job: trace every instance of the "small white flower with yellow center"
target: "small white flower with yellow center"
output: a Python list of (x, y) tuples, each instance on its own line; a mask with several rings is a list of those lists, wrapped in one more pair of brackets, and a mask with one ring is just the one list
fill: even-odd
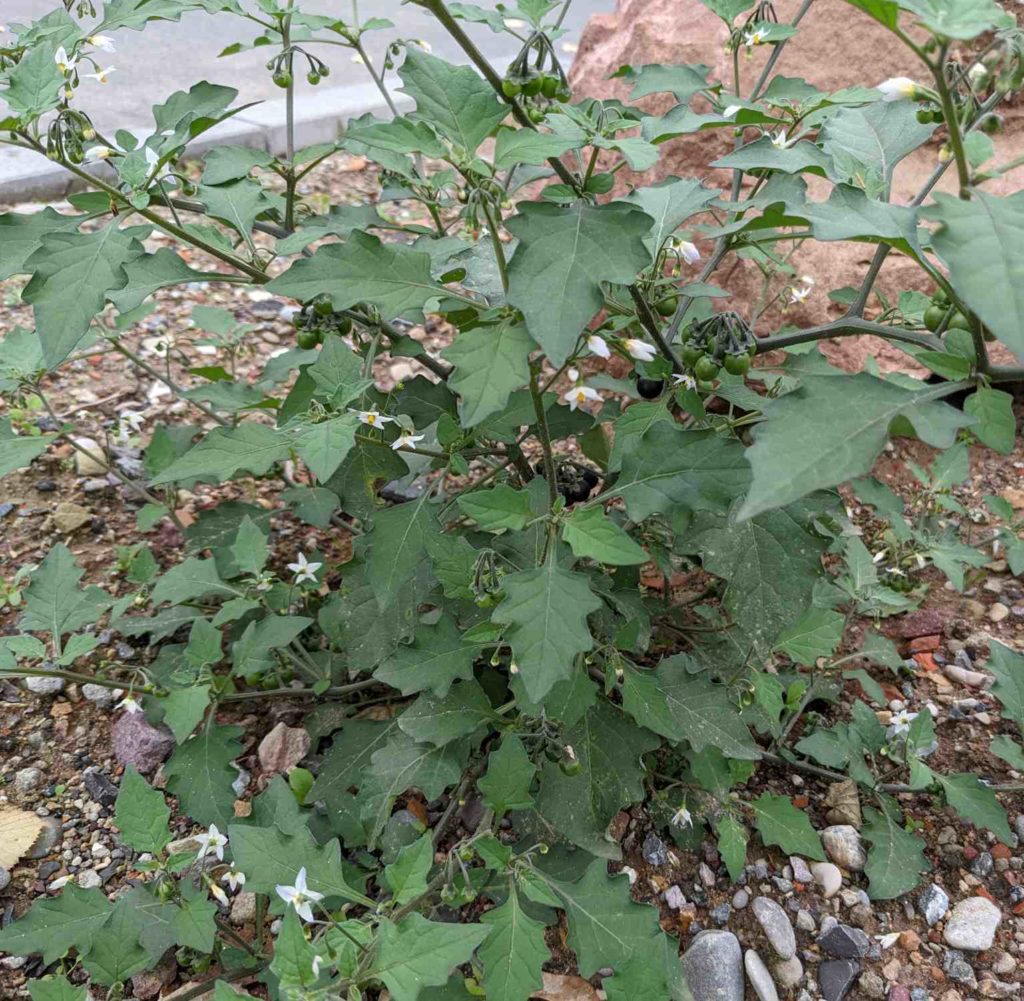
[(320, 562), (309, 562), (304, 553), (299, 552), (295, 562), (287, 565), (287, 569), (291, 571), (295, 576), (294, 582), (296, 585), (308, 581), (316, 583), (316, 572), (324, 565)]
[(106, 161), (117, 152), (114, 149), (105, 145), (97, 145), (89, 148), (86, 153), (84, 158), (84, 162), (89, 163)]
[(113, 54), (116, 50), (114, 41), (111, 37), (99, 34), (86, 37), (86, 42), (93, 47), (102, 51)]
[(394, 422), (395, 418), (389, 416), (383, 415), (374, 407), (368, 410), (358, 410), (350, 408), (349, 412), (356, 414), (360, 422), (370, 427), (378, 427), (390, 422)]
[(790, 291), (789, 300), (790, 304), (799, 304), (805, 301), (811, 293), (812, 289), (808, 286), (802, 286), (798, 287), (793, 287)]
[(197, 860), (201, 860), (206, 856), (212, 854), (216, 855), (218, 861), (223, 861), (224, 849), (228, 842), (228, 838), (219, 832), (218, 827), (212, 823), (207, 831), (193, 836), (193, 840), (199, 844), (200, 848), (197, 854)]
[(683, 260), (692, 265), (698, 263), (701, 259), (701, 253), (695, 244), (689, 241), (684, 240), (680, 240), (676, 246)]
[(691, 813), (684, 804), (676, 812), (671, 819), (671, 825), (681, 829), (693, 826), (693, 821)]
[(776, 134), (771, 137), (771, 143), (776, 149), (783, 150), (788, 149), (792, 144), (794, 142), (788, 139), (786, 130), (781, 130)]
[(690, 374), (674, 374), (672, 378), (674, 385), (691, 391), (697, 388), (696, 380)]
[(909, 733), (910, 726), (918, 714), (904, 709), (895, 714), (892, 718), (891, 723), (894, 735), (903, 735)]
[(245, 885), (246, 879), (244, 873), (232, 867), (225, 873), (221, 877), (221, 882), (226, 884), (232, 893), (236, 892), (239, 888)]
[(391, 445), (392, 450), (398, 450), (402, 448), (408, 448), (415, 451), (416, 447), (416, 443), (424, 439), (424, 435), (417, 435), (412, 431), (403, 429), (395, 440)]
[(323, 899), (323, 894), (309, 889), (306, 882), (306, 870), (303, 866), (298, 873), (294, 885), (276, 885), (276, 891), (278, 895), (285, 903), (294, 907), (299, 917), (306, 921), (311, 922), (315, 919), (310, 905)]
[(97, 70), (97, 72), (84, 74), (85, 77), (95, 80), (100, 83), (103, 84), (107, 83), (110, 75), (116, 71), (116, 67), (110, 66), (104, 69)]
[(587, 347), (593, 354), (605, 359), (610, 358), (610, 350), (607, 343), (604, 338), (596, 334), (587, 337)]
[(901, 100), (913, 100), (916, 94), (917, 84), (913, 80), (907, 77), (896, 77), (888, 79), (877, 85), (876, 89), (882, 93), (884, 102), (893, 102)]
[(596, 389), (581, 384), (575, 386), (564, 394), (563, 398), (569, 405), (571, 411), (575, 411), (580, 406), (589, 401), (600, 401), (602, 398)]
[(746, 33), (743, 40), (746, 47), (750, 49), (755, 46), (765, 44), (767, 37), (767, 31), (761, 27), (752, 31)]
[(118, 441), (123, 444), (128, 441), (131, 435), (139, 433), (145, 421), (144, 416), (138, 412), (126, 410), (119, 416), (118, 435)]
[(115, 707), (115, 709), (122, 709), (130, 715), (143, 712), (142, 708), (136, 700), (130, 695), (123, 698)]
[(654, 346), (640, 339), (632, 338), (623, 340), (623, 345), (628, 354), (634, 359), (644, 362), (650, 362), (654, 360), (657, 355), (657, 351)]
[(54, 55), (54, 61), (61, 72), (66, 75), (70, 73), (75, 67), (77, 63), (77, 58), (69, 55), (63, 46), (59, 46)]

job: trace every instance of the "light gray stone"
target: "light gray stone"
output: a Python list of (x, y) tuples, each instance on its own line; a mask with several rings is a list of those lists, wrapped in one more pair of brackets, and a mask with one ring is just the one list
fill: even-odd
[(798, 856), (793, 856), (789, 858), (793, 873), (793, 878), (797, 881), (806, 884), (813, 882), (813, 875), (805, 860)]
[(240, 926), (255, 920), (256, 910), (256, 893), (247, 891), (239, 891), (232, 901), (230, 911), (230, 919), (232, 924)]
[(42, 818), (42, 829), (31, 847), (27, 853), (26, 857), (32, 859), (42, 858), (50, 854), (58, 845), (61, 839), (61, 828), (60, 821), (53, 816)]
[(1003, 917), (999, 908), (984, 897), (976, 896), (959, 902), (955, 906), (944, 928), (944, 938), (947, 944), (956, 949), (974, 952), (990, 949), (994, 941), (996, 931)]
[(820, 886), (826, 899), (830, 898), (840, 891), (842, 884), (842, 873), (835, 864), (828, 862), (816, 862), (810, 866), (815, 883)]
[(738, 940), (732, 932), (717, 930), (707, 930), (699, 933), (684, 954), (681, 961), (685, 978), (695, 1001), (743, 1001), (745, 989), (742, 951)]
[(789, 960), (778, 962), (773, 965), (774, 978), (779, 985), (787, 990), (794, 988), (800, 983), (804, 975), (804, 970), (800, 959), (795, 956)]
[(24, 679), (24, 686), (31, 692), (38, 695), (53, 695), (62, 691), (65, 683), (63, 678), (45, 677), (28, 677)]
[(796, 938), (791, 922), (787, 914), (779, 904), (767, 897), (756, 897), (752, 904), (752, 910), (776, 954), (783, 960), (792, 958), (796, 953)]
[(857, 829), (851, 825), (843, 824), (827, 827), (821, 833), (821, 840), (830, 859), (837, 865), (850, 871), (859, 872), (863, 870), (866, 863), (866, 855)]
[(1, 892), (8, 887), (11, 881), (11, 876), (8, 870), (2, 866), (0, 866), (0, 892)]
[(109, 688), (104, 686), (88, 683), (82, 685), (81, 691), (84, 698), (103, 709), (110, 709), (120, 699), (119, 690)]
[(14, 788), (19, 794), (24, 795), (35, 789), (42, 782), (43, 775), (39, 768), (32, 767), (27, 767), (16, 772), (14, 779)]
[(84, 869), (78, 875), (76, 881), (79, 887), (83, 889), (88, 889), (99, 888), (102, 884), (102, 879), (98, 871), (90, 869)]
[(755, 950), (747, 950), (744, 956), (744, 964), (747, 976), (752, 988), (760, 1001), (778, 1001), (778, 993), (770, 973), (763, 961)]
[(936, 884), (932, 883), (918, 896), (918, 909), (930, 927), (942, 920), (949, 908), (949, 898), (945, 891)]
[(105, 474), (107, 470), (104, 450), (94, 439), (87, 437), (76, 437), (71, 439), (73, 446), (77, 446), (75, 450), (75, 459), (76, 473), (81, 476), (97, 476)]

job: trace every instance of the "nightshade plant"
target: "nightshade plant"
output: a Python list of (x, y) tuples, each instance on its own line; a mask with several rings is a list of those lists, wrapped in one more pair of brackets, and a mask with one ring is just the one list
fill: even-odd
[[(751, 778), (789, 769), (855, 783), (864, 802), (868, 892), (880, 899), (911, 891), (928, 862), (894, 792), (929, 794), (1007, 842), (1013, 838), (994, 789), (971, 775), (930, 770), (931, 713), (901, 712), (887, 729), (862, 699), (846, 721), (815, 725), (851, 677), (880, 709), (887, 697), (864, 665), (900, 672), (901, 658), (877, 630), (839, 652), (851, 616), (883, 617), (914, 607), (925, 590), (920, 569), (937, 566), (958, 588), (982, 558), (949, 521), (971, 441), (1008, 453), (1015, 442), (1008, 384), (1023, 372), (990, 363), (990, 341), (1024, 355), (1024, 200), (987, 193), (998, 105), (1022, 83), (1024, 43), (1012, 17), (991, 0), (850, 0), (850, 16), (872, 17), (891, 31), (918, 77), (829, 94), (773, 68), (813, 0), (783, 24), (769, 1), (702, 0), (732, 28), (735, 80), (711, 80), (704, 65), (622, 67), (635, 98), (670, 93), (678, 102), (663, 116), (571, 94), (555, 44), (569, 0), (523, 0), (511, 7), (419, 0), (466, 53), (455, 66), (400, 38), (374, 66), (362, 40), (393, 25), (310, 15), (286, 0), (71, 0), (31, 25), (12, 25), (0, 44), (3, 143), (50, 157), (88, 185), (73, 211), (0, 215), (0, 275), (24, 275), (36, 329), (10, 331), (0, 346), (0, 381), (11, 415), (0, 426), (0, 475), (24, 467), (73, 427), (39, 433), (50, 373), (92, 350), (116, 351), (192, 405), (197, 426), (149, 428), (143, 477), (125, 481), (143, 497), (141, 532), (175, 516), (179, 488), (288, 475), (287, 513), (229, 500), (185, 528), (186, 558), (163, 568), (145, 544), (120, 551), (127, 595), (88, 586), (63, 544), (12, 585), (21, 631), (0, 644), (0, 667), (7, 676), (55, 675), (127, 690), (120, 709), (166, 723), (179, 743), (163, 771), (179, 810), (207, 830), (185, 850), (171, 850), (166, 796), (130, 769), (122, 779), (115, 820), (143, 878), (114, 899), (71, 885), (0, 932), (0, 951), (42, 955), (53, 975), (31, 985), (35, 1001), (81, 999), (155, 965), (169, 948), (224, 1001), (250, 976), (281, 998), (461, 998), (523, 1001), (540, 985), (546, 929), (564, 919), (579, 973), (603, 978), (608, 999), (684, 997), (675, 940), (660, 929), (657, 908), (633, 901), (609, 822), (635, 803), (683, 852), (713, 838), (732, 877), (742, 874), (749, 831), (786, 852), (825, 858), (809, 816), (781, 795), (747, 793)], [(108, 73), (109, 34), (192, 10), (233, 13), (257, 27), (269, 70), (288, 93), (326, 77), (335, 46), (359, 56), (391, 104), (383, 71), (395, 67), (415, 111), (352, 121), (338, 143), (271, 153), (219, 145), (189, 168), (189, 143), (240, 109), (234, 88), (202, 82), (155, 107), (152, 135), (100, 134), (75, 101), (86, 70)], [(136, 354), (123, 337), (157, 289), (198, 281), (258, 286), (298, 304), (295, 347), (270, 361), (255, 385), (206, 364), (190, 388)], [(761, 308), (722, 302), (714, 272), (740, 254), (795, 303), (814, 287), (788, 261), (804, 240), (865, 242), (877, 248), (869, 271), (834, 293), (844, 317), (811, 329), (766, 330)], [(222, 721), (230, 705), (284, 696), (310, 700), (309, 733), (325, 747), (315, 775), (298, 768), (235, 810), (240, 728)], [(733, 171), (728, 192), (679, 176), (611, 198), (620, 167), (652, 168), (662, 143), (723, 129), (736, 148), (711, 165)], [(380, 165), (380, 202), (312, 212), (298, 183), (340, 150)], [(932, 382), (831, 368), (814, 342), (871, 333), (898, 345), (938, 377)], [(892, 434), (916, 437), (942, 451), (919, 477), (925, 499), (910, 516), (869, 472)], [(354, 537), (354, 556), (341, 567), (312, 551), (269, 562), (275, 515)], [(943, 142), (939, 166), (910, 206), (888, 201), (894, 167), (935, 135)], [(1020, 655), (994, 644), (990, 664), (1005, 717), (1024, 726)], [(881, 298), (874, 284), (892, 252), (917, 265), (933, 293)], [(873, 553), (853, 528), (836, 489), (843, 483), (890, 523)], [(151, 644), (144, 669), (100, 659), (97, 625)], [(196, 323), (236, 357), (250, 331), (226, 313), (197, 308)], [(473, 32), (508, 32), (522, 48), (504, 77), (481, 57)], [(256, 894), (255, 936), (244, 937), (225, 919), (224, 902), (242, 887)], [(410, 334), (427, 317), (440, 317), (455, 334), (439, 358)], [(375, 362), (403, 357), (421, 373), (385, 392), (375, 384)], [(752, 89), (740, 85), (743, 51), (763, 45), (772, 53)], [(668, 581), (701, 567), (709, 590), (678, 601)], [(1024, 770), (1022, 747), (1004, 734), (991, 751)], [(611, 379), (600, 363), (615, 353), (630, 363), (636, 379)], [(394, 221), (393, 202), (417, 206), (422, 225)], [(931, 192), (947, 169), (956, 173), (958, 196)], [(1019, 541), (1010, 525), (998, 537), (1020, 568)], [(176, 242), (151, 254), (142, 241), (157, 230)], [(177, 250), (202, 250), (210, 271), (196, 271)], [(831, 186), (826, 199), (809, 197), (806, 174)]]

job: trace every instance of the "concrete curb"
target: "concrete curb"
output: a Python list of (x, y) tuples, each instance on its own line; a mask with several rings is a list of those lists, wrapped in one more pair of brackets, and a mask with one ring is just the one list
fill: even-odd
[[(371, 83), (318, 89), (314, 92), (298, 96), (295, 102), (295, 141), (298, 148), (336, 139), (347, 122), (368, 112), (381, 117), (390, 117), (390, 111), (377, 88)], [(59, 165), (34, 152), (9, 147), (0, 147), (0, 203), (12, 204), (57, 199), (85, 186)], [(259, 103), (222, 123), (188, 146), (189, 154), (193, 159), (215, 145), (230, 144), (259, 148), (274, 153), (285, 152), (285, 101), (284, 97)], [(399, 110), (406, 111), (413, 106), (412, 100), (394, 89), (401, 82), (396, 79), (387, 83)], [(147, 134), (143, 127), (138, 132), (140, 137)]]

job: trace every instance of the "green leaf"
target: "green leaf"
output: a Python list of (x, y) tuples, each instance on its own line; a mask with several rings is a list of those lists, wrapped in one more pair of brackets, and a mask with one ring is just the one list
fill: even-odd
[(397, 720), (381, 721), (353, 719), (345, 722), (340, 733), (335, 734), (331, 746), (324, 756), (324, 760), (308, 799), (312, 802), (323, 800), (331, 810), (339, 810), (349, 788), (361, 786), (371, 764), (372, 755), (384, 746), (397, 730)]
[(421, 564), (427, 561), (426, 538), (438, 529), (436, 514), (426, 503), (427, 493), (423, 499), (380, 510), (374, 516), (373, 529), (367, 540), (371, 544), (366, 561), (366, 576), (382, 608), (391, 603), (405, 581), (415, 576)]
[(384, 982), (395, 1001), (416, 1001), (423, 987), (445, 985), (452, 968), (468, 961), (473, 952), (491, 932), (486, 925), (431, 922), (419, 914), (413, 912), (397, 923), (385, 919), (380, 922), (375, 956), (367, 975)]
[(55, 435), (18, 435), (13, 432), (10, 419), (0, 420), (0, 478), (29, 465), (33, 460), (43, 453), (54, 439)]
[(725, 685), (714, 684), (706, 673), (690, 674), (683, 658), (668, 658), (654, 672), (628, 671), (623, 680), (623, 706), (638, 722), (673, 741), (686, 739), (698, 753), (708, 747), (717, 747), (732, 759), (757, 760), (759, 753)]
[(317, 992), (312, 989), (317, 980), (314, 970), (314, 960), (318, 951), (306, 938), (302, 922), (293, 908), (288, 908), (284, 916), (280, 932), (275, 943), (274, 956), (269, 968), (278, 979), (282, 997), (307, 997)]
[(87, 988), (85, 985), (75, 986), (63, 975), (51, 975), (33, 981), (28, 987), (32, 1001), (89, 1001)]
[(469, 680), (473, 677), (473, 665), (478, 654), (478, 647), (465, 642), (457, 625), (450, 616), (443, 615), (435, 625), (417, 627), (413, 644), (400, 646), (374, 671), (374, 677), (407, 695), (422, 691), (432, 691), (437, 697), (443, 697), (456, 679)]
[(115, 222), (92, 233), (57, 232), (44, 235), (40, 246), (23, 265), (33, 277), (23, 291), (22, 299), (33, 306), (36, 327), (43, 346), (44, 359), (49, 367), (55, 367), (70, 354), (88, 331), (94, 317), (102, 309), (108, 293), (123, 288), (128, 280), (123, 265), (141, 253), (141, 246), (131, 234), (120, 230)]
[(406, 47), (406, 58), (399, 72), (404, 90), (416, 103), (416, 112), (408, 117), (426, 122), (467, 153), (473, 154), (482, 141), (494, 130), (507, 114), (507, 106), (497, 98), (492, 87), (469, 66), (456, 66), (426, 53), (414, 46)]
[[(326, 397), (337, 409), (346, 406), (372, 384), (372, 379), (365, 378), (362, 373), (362, 359), (348, 347), (341, 337), (330, 336), (326, 339), (314, 363), (308, 370), (308, 374), (316, 385), (318, 392)], [(345, 416), (355, 420), (354, 415)]]
[(222, 648), (222, 636), (220, 630), (204, 617), (200, 617), (193, 622), (188, 641), (183, 653), (187, 663), (197, 672), (203, 668), (215, 664), (220, 661), (223, 655)]
[(158, 249), (154, 254), (146, 254), (133, 258), (123, 267), (128, 281), (120, 290), (108, 293), (108, 297), (120, 313), (125, 314), (137, 308), (152, 294), (162, 288), (180, 284), (223, 280), (223, 276), (217, 272), (204, 272), (195, 270), (188, 266), (177, 253), (167, 247)]
[(323, 483), (331, 477), (345, 459), (355, 444), (355, 435), (359, 426), (358, 416), (352, 414), (345, 414), (338, 417), (307, 426), (298, 435), (295, 442), (296, 451), (319, 482)]
[(526, 750), (521, 739), (513, 733), (506, 733), (502, 738), (500, 746), (487, 757), (487, 773), (477, 781), (477, 786), (498, 819), (510, 810), (525, 810), (533, 804), (530, 788), (537, 769)]
[(755, 0), (699, 0), (703, 5), (721, 18), (731, 27), (737, 16), (753, 7)]
[(432, 279), (430, 254), (395, 243), (384, 244), (374, 236), (355, 230), (345, 244), (330, 243), (318, 249), (312, 257), (299, 259), (286, 271), (265, 286), (271, 292), (304, 301), (321, 294), (329, 295), (335, 310), (342, 310), (364, 301), (376, 306), (388, 318), (402, 317), (412, 320), (422, 319), (424, 306), (433, 299), (448, 295), (447, 289)]
[(855, 108), (842, 108), (826, 122), (821, 135), (823, 150), (832, 157), (836, 176), (865, 189), (869, 196), (886, 195), (894, 170), (903, 159), (929, 139), (935, 129), (935, 124), (917, 122), (917, 104), (909, 101), (893, 102), (878, 102)]
[(174, 735), (177, 742), (181, 744), (187, 739), (204, 716), (209, 705), (210, 697), (210, 685), (197, 685), (187, 688), (174, 689), (163, 701), (165, 723)]
[(214, 824), (225, 831), (234, 818), (233, 806), (235, 795), (232, 786), (239, 774), (231, 763), (242, 751), (239, 739), (243, 731), (239, 726), (207, 726), (179, 747), (163, 767), (169, 793), (178, 797), (181, 811), (203, 826)]
[(617, 566), (635, 565), (647, 562), (649, 558), (648, 554), (598, 506), (576, 508), (563, 525), (563, 539), (571, 548), (576, 558), (589, 558), (601, 563)]
[(776, 640), (775, 647), (784, 653), (797, 663), (810, 666), (814, 664), (818, 657), (832, 656), (842, 638), (845, 616), (833, 610), (813, 607), (807, 610), (796, 623), (783, 631)]
[(398, 721), (401, 730), (417, 741), (442, 746), (476, 731), (483, 725), (495, 718), (490, 702), (481, 686), (474, 679), (455, 683), (447, 694), (440, 698), (427, 693), (421, 694), (411, 706), (403, 712)]
[[(804, 376), (799, 390), (763, 405), (767, 419), (754, 430), (754, 445), (745, 452), (753, 471), (753, 483), (737, 518), (744, 520), (771, 509), (784, 506), (817, 489), (826, 488), (867, 473), (888, 439), (893, 421), (910, 422), (919, 437), (934, 447), (947, 448), (953, 444), (957, 430), (971, 420), (937, 399), (949, 393), (945, 385), (917, 391), (863, 373), (843, 377), (843, 390), (840, 394), (831, 376)], [(808, 422), (812, 422), (816, 433), (809, 437), (805, 432)]]
[(277, 662), (270, 652), (286, 646), (296, 639), (312, 623), (312, 619), (301, 616), (271, 614), (257, 622), (249, 622), (240, 639), (232, 646), (232, 673), (238, 676), (250, 678), (273, 666)]
[(213, 951), (216, 932), (215, 918), (218, 912), (217, 905), (207, 896), (205, 887), (188, 883), (182, 886), (183, 898), (174, 915), (174, 925), (177, 944), (202, 953), (209, 953)]
[(464, 514), (473, 519), (483, 530), (498, 533), (508, 530), (517, 531), (521, 530), (535, 517), (531, 504), (530, 494), (524, 490), (517, 490), (504, 484), (489, 489), (473, 491), (459, 496), (456, 502)]
[(384, 879), (393, 896), (394, 904), (403, 905), (425, 893), (427, 889), (427, 877), (434, 862), (434, 848), (431, 836), (426, 834), (400, 850), (394, 862), (384, 868)]
[(54, 58), (57, 42), (39, 42), (29, 47), (22, 57), (6, 70), (4, 81), (7, 85), (0, 93), (12, 112), (26, 123), (57, 106), (64, 87), (64, 75), (57, 66)]
[(258, 577), (266, 564), (269, 549), (266, 534), (247, 514), (239, 526), (237, 534), (231, 547), (231, 551), (240, 572)]
[(608, 966), (618, 970), (634, 955), (649, 956), (660, 933), (657, 909), (631, 901), (628, 880), (623, 873), (609, 877), (604, 859), (596, 859), (590, 863), (581, 879), (574, 884), (548, 880), (548, 884), (562, 901), (568, 923), (568, 943), (576, 954), (581, 975), (590, 978), (598, 969)]
[(551, 958), (545, 940), (545, 926), (525, 912), (515, 889), (511, 887), (506, 902), (482, 915), (481, 921), (492, 930), (477, 954), (484, 967), (483, 984), (487, 998), (493, 1001), (521, 1001), (532, 996), (542, 985), (541, 967)]
[(1014, 17), (993, 0), (898, 0), (899, 7), (914, 14), (924, 26), (937, 35), (960, 40), (970, 40), (985, 32), (996, 29), (1014, 28), (1016, 23)]
[(932, 246), (949, 269), (951, 281), (957, 293), (1003, 343), (1018, 356), (1024, 357), (1024, 192), (1001, 198), (979, 190), (967, 201), (946, 194), (936, 194), (934, 204), (922, 210), (923, 217), (940, 224), (932, 236)]
[[(664, 241), (670, 236), (690, 217), (706, 209), (709, 203), (714, 200), (719, 192), (704, 187), (699, 181), (690, 178), (684, 179), (673, 176), (653, 185), (636, 189), (624, 200), (636, 205), (654, 220), (654, 224), (644, 241), (653, 260)], [(674, 74), (678, 71), (706, 70), (706, 67), (681, 66), (677, 67), (644, 67), (640, 72), (640, 80), (650, 69), (665, 69)], [(634, 99), (655, 91), (644, 89), (643, 94), (636, 92), (642, 88), (639, 82), (633, 93)], [(673, 89), (666, 86), (658, 89)], [(665, 80), (666, 85), (672, 81)]]
[(49, 206), (38, 213), (12, 212), (0, 214), (0, 280), (28, 271), (25, 263), (42, 245), (46, 235), (60, 231), (75, 231), (85, 217), (60, 214)]
[(990, 448), (1005, 455), (1012, 454), (1016, 440), (1016, 419), (1012, 410), (1013, 397), (1008, 393), (998, 390), (981, 387), (964, 402), (964, 411), (974, 417), (976, 422), (971, 429), (981, 442)]
[(113, 907), (100, 889), (85, 890), (72, 883), (65, 887), (58, 897), (38, 897), (24, 916), (0, 931), (0, 951), (18, 956), (41, 953), (45, 966), (53, 963), (73, 947), (81, 954), (89, 950), (94, 936), (110, 917)]
[(241, 146), (224, 145), (215, 147), (204, 155), (202, 180), (205, 185), (217, 185), (247, 177), (254, 167), (270, 167), (274, 162), (273, 156), (264, 150)]
[(563, 732), (562, 741), (571, 748), (581, 767), (577, 774), (567, 776), (557, 763), (546, 762), (543, 768), (536, 806), (537, 811), (559, 834), (595, 855), (605, 858), (618, 858), (618, 849), (604, 837), (607, 826), (619, 809), (644, 799), (642, 756), (658, 747), (660, 742), (655, 736), (638, 727), (613, 706), (601, 700), (576, 725)]
[(632, 283), (638, 271), (649, 262), (649, 253), (642, 240), (655, 221), (645, 213), (621, 201), (597, 206), (581, 201), (567, 207), (547, 203), (523, 202), (517, 215), (507, 220), (506, 225), (519, 242), (509, 266), (509, 302), (523, 312), (529, 333), (556, 366), (566, 362), (583, 328), (602, 306), (601, 282)]
[(1014, 836), (1008, 824), (1006, 813), (991, 789), (979, 780), (977, 775), (969, 773), (946, 775), (935, 773), (938, 781), (942, 788), (949, 806), (953, 808), (960, 817), (979, 828), (987, 828), (1004, 844), (1009, 845), (1013, 843)]
[(814, 830), (806, 813), (794, 806), (788, 797), (764, 794), (749, 804), (755, 814), (754, 823), (765, 845), (777, 845), (788, 854), (795, 854), (822, 861), (827, 860), (818, 836)]
[(744, 871), (746, 860), (746, 851), (748, 839), (748, 833), (746, 827), (735, 817), (731, 814), (725, 814), (716, 824), (717, 842), (718, 850), (733, 881), (738, 881)]
[(449, 387), (461, 397), (461, 422), (466, 427), (474, 427), (490, 415), (501, 411), (507, 406), (510, 395), (529, 381), (528, 357), (534, 345), (524, 326), (507, 319), (496, 326), (480, 326), (459, 332), (453, 344), (442, 353), (455, 368), (448, 380)]
[(1007, 735), (1002, 734), (993, 738), (989, 747), (990, 752), (1009, 764), (1014, 770), (1024, 772), (1024, 748)]
[(147, 952), (139, 943), (140, 926), (137, 913), (126, 899), (122, 898), (117, 901), (105, 924), (92, 934), (89, 947), (82, 959), (82, 965), (96, 984), (111, 985), (122, 982), (150, 966), (150, 958)]
[(293, 885), (299, 869), (305, 868), (309, 888), (328, 897), (369, 905), (368, 899), (346, 880), (339, 841), (333, 837), (323, 845), (318, 845), (310, 830), (304, 827), (296, 834), (285, 834), (276, 827), (262, 828), (234, 822), (227, 830), (234, 863), (246, 876), (246, 888), (254, 892), (267, 894), (277, 900), (276, 885)]
[(896, 820), (898, 813), (894, 803), (883, 801), (883, 810), (866, 807), (864, 811), (866, 823), (860, 832), (870, 845), (864, 870), (869, 880), (868, 895), (874, 900), (895, 899), (914, 889), (920, 883), (920, 873), (930, 868), (924, 854), (924, 842), (918, 837), (907, 832)]
[(620, 476), (612, 488), (614, 494), (623, 498), (630, 518), (638, 522), (656, 513), (667, 513), (679, 506), (694, 510), (724, 510), (747, 486), (750, 475), (743, 446), (738, 440), (726, 438), (711, 432), (679, 430), (676, 424), (657, 422), (624, 454)]
[(170, 810), (165, 801), (163, 794), (148, 784), (130, 764), (122, 777), (115, 807), (114, 822), (120, 830), (123, 840), (138, 852), (159, 853), (171, 839), (169, 832)]
[(240, 596), (239, 592), (222, 581), (218, 573), (215, 558), (205, 559), (190, 557), (181, 563), (174, 566), (159, 578), (151, 593), (151, 599), (154, 606), (167, 602), (178, 604), (209, 596), (227, 598)]
[(830, 157), (811, 141), (800, 141), (786, 148), (777, 148), (768, 136), (763, 136), (738, 149), (711, 162), (712, 167), (748, 171), (774, 170), (789, 174), (795, 174), (808, 170), (820, 174), (827, 174), (831, 167)]
[(274, 206), (274, 200), (268, 197), (259, 183), (247, 179), (243, 179), (216, 186), (201, 184), (198, 189), (198, 196), (206, 207), (209, 216), (224, 223), (245, 237), (249, 236), (258, 215)]
[(24, 592), (24, 612), (19, 621), (21, 632), (48, 632), (55, 646), (59, 652), (61, 637), (94, 623), (111, 603), (108, 594), (97, 586), (79, 587), (83, 571), (66, 545), (60, 542), (51, 548), (41, 564), (32, 574), (30, 583)]
[(991, 690), (992, 694), (999, 700), (1003, 707), (1003, 716), (1013, 720), (1024, 732), (1024, 656), (998, 642), (991, 642), (990, 647), (990, 656), (987, 666), (988, 671), (996, 677), (996, 681)]
[(543, 566), (509, 575), (503, 579), (505, 597), (492, 614), (492, 621), (507, 627), (506, 634), (529, 698), (534, 701), (540, 701), (556, 682), (571, 675), (577, 655), (592, 649), (593, 641), (587, 622), (587, 616), (601, 607), (601, 600), (592, 592), (587, 577), (562, 569), (554, 559), (549, 559)]
[(543, 166), (548, 159), (561, 157), (567, 151), (580, 148), (586, 143), (586, 133), (572, 122), (567, 127), (551, 132), (543, 132), (527, 128), (502, 128), (497, 132), (493, 165), (499, 170), (506, 170), (518, 164)]
[(211, 477), (221, 483), (243, 470), (257, 476), (265, 475), (274, 463), (289, 458), (292, 443), (288, 436), (277, 430), (249, 420), (234, 427), (218, 427), (209, 432), (201, 441), (151, 480), (153, 486), (198, 477)]

